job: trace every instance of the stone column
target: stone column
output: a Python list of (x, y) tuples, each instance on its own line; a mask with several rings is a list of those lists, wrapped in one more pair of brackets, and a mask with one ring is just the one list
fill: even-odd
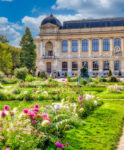
[(68, 75), (72, 76), (71, 75), (72, 69), (72, 62), (70, 61), (68, 61)]
[(124, 56), (124, 37), (122, 37), (121, 40), (121, 46), (122, 56)]
[(103, 39), (101, 37), (99, 40), (99, 56), (102, 56), (103, 46)]
[(110, 56), (113, 56), (114, 54), (114, 38), (111, 38), (110, 41)]
[(109, 68), (112, 72), (113, 74), (114, 70), (114, 61), (112, 60), (110, 61), (109, 62)]
[(82, 39), (78, 40), (78, 57), (80, 58), (81, 57), (82, 45), (82, 40), (80, 40)]
[(78, 62), (78, 73), (80, 76), (80, 71), (82, 67), (82, 63), (81, 58)]
[(88, 61), (88, 70), (90, 77), (92, 74), (92, 61)]
[(103, 72), (103, 62), (105, 62), (101, 60), (97, 63), (99, 63), (99, 76), (102, 76)]
[(88, 56), (91, 57), (92, 53), (92, 39), (89, 39), (88, 42)]
[(72, 46), (72, 40), (68, 40), (68, 52), (69, 60), (71, 58)]

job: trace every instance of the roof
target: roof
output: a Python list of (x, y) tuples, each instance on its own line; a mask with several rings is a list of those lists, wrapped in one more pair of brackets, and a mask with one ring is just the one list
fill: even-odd
[(89, 28), (104, 27), (124, 26), (124, 18), (104, 18), (102, 19), (88, 19), (78, 20), (70, 21), (66, 21), (63, 23), (63, 27), (61, 28), (66, 29), (70, 29), (85, 28)]

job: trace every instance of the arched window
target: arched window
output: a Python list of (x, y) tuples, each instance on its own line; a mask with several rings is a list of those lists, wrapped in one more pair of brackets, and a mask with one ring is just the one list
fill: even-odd
[(114, 64), (114, 70), (120, 70), (120, 61), (115, 61)]
[(99, 66), (98, 61), (94, 61), (93, 64), (93, 71), (98, 71), (99, 70)]
[(82, 40), (82, 51), (85, 51), (83, 52), (88, 51), (88, 40)]
[(109, 70), (109, 62), (108, 61), (104, 61), (103, 66), (103, 70)]
[(103, 42), (103, 51), (109, 51), (110, 49), (110, 40), (108, 39), (104, 39)]
[(99, 51), (99, 40), (98, 39), (94, 39), (93, 41), (92, 39), (92, 50), (95, 51)]
[(78, 63), (76, 62), (72, 62), (72, 71), (77, 71), (78, 69)]
[(82, 63), (82, 67), (84, 67), (88, 68), (88, 63), (89, 62), (85, 61), (83, 62)]
[(62, 43), (62, 52), (67, 52), (68, 50), (68, 41), (67, 40), (63, 40)]
[(78, 50), (78, 40), (72, 40), (72, 52), (77, 52)]
[(121, 41), (118, 37), (117, 39), (114, 39), (114, 48), (118, 46), (119, 47), (121, 47)]
[(62, 62), (62, 71), (68, 71), (68, 63), (66, 62)]

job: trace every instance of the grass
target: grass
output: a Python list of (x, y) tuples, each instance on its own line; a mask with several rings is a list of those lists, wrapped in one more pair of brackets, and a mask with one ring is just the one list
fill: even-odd
[(65, 141), (68, 141), (70, 144), (70, 149), (73, 150), (115, 150), (117, 146), (117, 144), (121, 135), (122, 131), (124, 115), (124, 101), (117, 101), (107, 100), (109, 101), (104, 101), (104, 105), (98, 109), (90, 116), (85, 120), (85, 124), (82, 124), (82, 126), (80, 128), (71, 130), (72, 131), (68, 131), (66, 135)]

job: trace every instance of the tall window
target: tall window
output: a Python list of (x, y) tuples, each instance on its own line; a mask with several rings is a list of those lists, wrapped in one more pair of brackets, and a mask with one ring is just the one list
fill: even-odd
[(88, 63), (89, 62), (85, 61), (83, 62), (82, 63), (82, 67), (84, 67), (88, 68)]
[(121, 47), (121, 41), (118, 37), (117, 39), (114, 39), (114, 48), (118, 46), (119, 47)]
[(68, 50), (68, 41), (67, 40), (63, 40), (62, 43), (62, 52), (67, 52)]
[(92, 50), (95, 51), (99, 51), (99, 40), (95, 39), (93, 40), (92, 41)]
[(72, 40), (72, 52), (77, 52), (78, 50), (78, 40)]
[(108, 39), (104, 39), (103, 42), (103, 51), (109, 51), (110, 49), (110, 40)]
[(103, 66), (103, 70), (109, 70), (109, 62), (108, 61), (104, 61)]
[(99, 69), (99, 65), (97, 61), (94, 61), (93, 64), (93, 71), (98, 71)]
[(68, 66), (67, 62), (62, 62), (62, 71), (68, 71)]
[(88, 51), (88, 40), (82, 40), (82, 51), (85, 51), (83, 52)]
[(76, 62), (72, 62), (72, 71), (77, 71), (78, 69), (78, 63)]
[(120, 61), (115, 61), (114, 64), (114, 70), (120, 70)]

